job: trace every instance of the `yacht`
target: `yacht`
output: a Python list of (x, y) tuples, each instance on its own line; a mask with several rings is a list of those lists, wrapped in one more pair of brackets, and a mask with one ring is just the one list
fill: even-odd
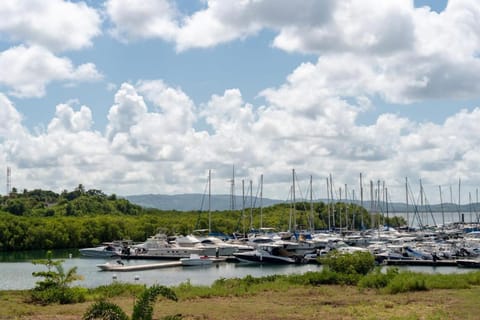
[(233, 256), (237, 258), (240, 262), (257, 263), (285, 264), (292, 264), (297, 262), (296, 257), (290, 254), (284, 249), (280, 246), (276, 245), (258, 245), (255, 250), (234, 253)]
[(200, 248), (192, 247), (182, 247), (175, 243), (169, 242), (166, 234), (162, 233), (158, 233), (148, 238), (145, 242), (132, 246), (128, 256), (122, 256), (125, 257), (129, 257), (142, 258), (140, 257), (157, 258), (171, 259), (188, 258), (192, 254), (205, 255), (205, 251)]
[(120, 256), (124, 252), (125, 248), (123, 244), (118, 242), (106, 242), (101, 245), (96, 247), (84, 248), (79, 249), (79, 251), (82, 256), (89, 257), (107, 258), (111, 257)]

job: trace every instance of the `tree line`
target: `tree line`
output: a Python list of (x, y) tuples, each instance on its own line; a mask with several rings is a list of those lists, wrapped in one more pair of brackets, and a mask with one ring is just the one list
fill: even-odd
[(309, 204), (302, 203), (290, 204), (279, 204), (269, 207), (230, 211), (215, 211), (210, 213), (199, 211), (166, 211), (148, 208), (143, 208), (115, 195), (107, 195), (99, 190), (85, 190), (81, 184), (72, 191), (64, 191), (59, 194), (51, 191), (37, 190), (19, 192), (15, 189), (8, 195), (0, 198), (0, 251), (8, 251), (46, 249), (63, 249), (89, 247), (109, 241), (127, 239), (135, 241), (143, 241), (160, 229), (170, 235), (191, 233), (194, 229), (208, 229), (210, 215), (212, 230), (226, 234), (241, 233), (262, 227), (271, 227), (281, 230), (296, 230), (313, 228), (318, 229), (358, 229), (387, 224), (394, 226), (405, 225), (404, 219), (394, 218), (387, 219), (381, 215), (370, 215), (363, 207), (344, 203), (326, 204), (321, 202)]

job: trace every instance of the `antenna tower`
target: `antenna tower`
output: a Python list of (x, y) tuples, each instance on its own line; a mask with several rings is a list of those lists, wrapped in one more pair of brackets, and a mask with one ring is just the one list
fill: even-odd
[(11, 189), (11, 168), (9, 167), (7, 167), (7, 173), (6, 188), (7, 196), (10, 195)]

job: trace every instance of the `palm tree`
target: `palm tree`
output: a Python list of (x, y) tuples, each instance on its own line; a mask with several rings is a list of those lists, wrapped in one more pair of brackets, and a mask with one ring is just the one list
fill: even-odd
[[(177, 301), (177, 297), (174, 291), (166, 286), (155, 285), (144, 290), (137, 301), (135, 303), (131, 320), (152, 320), (153, 310), (153, 304), (158, 296), (161, 295), (170, 300)], [(96, 319), (109, 320), (129, 320), (129, 318), (123, 310), (117, 305), (113, 303), (105, 301), (98, 301), (89, 308), (83, 316), (83, 320), (92, 320)]]

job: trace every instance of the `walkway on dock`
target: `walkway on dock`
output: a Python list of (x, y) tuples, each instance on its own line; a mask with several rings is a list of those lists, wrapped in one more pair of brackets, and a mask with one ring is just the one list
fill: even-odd
[[(158, 263), (145, 264), (131, 265), (125, 265), (118, 263), (110, 263), (100, 264), (96, 266), (103, 271), (113, 271), (120, 272), (137, 271), (144, 270), (157, 269), (182, 266), (180, 259), (175, 261), (164, 262)], [(210, 258), (215, 263), (224, 262), (227, 260), (223, 258)]]

